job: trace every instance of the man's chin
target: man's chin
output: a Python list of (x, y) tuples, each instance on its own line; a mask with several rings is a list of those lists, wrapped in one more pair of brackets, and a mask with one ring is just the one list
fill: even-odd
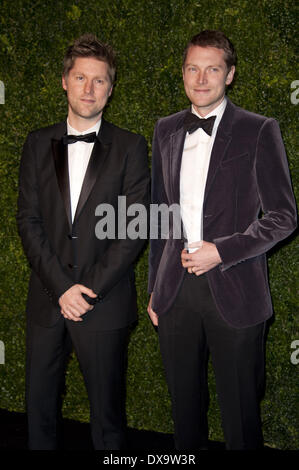
[(77, 116), (87, 121), (93, 121), (101, 118), (102, 111), (98, 111), (100, 112), (90, 113), (78, 113)]

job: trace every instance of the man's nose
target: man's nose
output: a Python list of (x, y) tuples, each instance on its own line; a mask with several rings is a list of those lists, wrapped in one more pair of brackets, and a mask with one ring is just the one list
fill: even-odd
[(207, 83), (207, 75), (205, 71), (198, 71), (197, 76), (197, 81), (199, 84), (203, 84)]
[(88, 80), (85, 82), (84, 91), (87, 94), (92, 94), (93, 92), (93, 84), (92, 80)]

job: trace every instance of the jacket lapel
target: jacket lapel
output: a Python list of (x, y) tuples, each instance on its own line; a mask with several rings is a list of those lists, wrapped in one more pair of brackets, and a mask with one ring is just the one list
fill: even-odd
[(72, 226), (71, 217), (70, 190), (69, 183), (68, 160), (67, 146), (64, 145), (62, 141), (62, 136), (66, 131), (66, 125), (63, 125), (63, 131), (61, 134), (60, 138), (52, 138), (52, 151), (57, 179), (58, 184), (64, 205), (66, 212), (67, 217), (70, 227)]
[(172, 201), (170, 202), (179, 204), (180, 200), (180, 173), (182, 157), (186, 133), (183, 126), (183, 122), (185, 113), (180, 117), (180, 121), (178, 123), (176, 132), (170, 135), (170, 151), (169, 166), (170, 184)]
[(108, 123), (102, 118), (102, 123), (97, 138), (95, 142), (83, 182), (79, 199), (73, 223), (77, 220), (94, 186), (96, 181), (101, 173), (101, 169), (104, 163), (110, 149), (112, 138), (111, 130)]
[(223, 158), (230, 143), (231, 139), (231, 134), (234, 111), (234, 106), (228, 98), (227, 100), (227, 104), (223, 115), (219, 125), (217, 131), (214, 143), (211, 154), (210, 161), (207, 178), (205, 190), (204, 201), (205, 202), (208, 195), (220, 164)]

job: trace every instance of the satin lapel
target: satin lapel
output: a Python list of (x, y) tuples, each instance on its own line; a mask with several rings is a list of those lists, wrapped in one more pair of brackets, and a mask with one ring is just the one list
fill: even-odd
[(224, 156), (231, 141), (231, 132), (234, 110), (234, 105), (228, 99), (225, 111), (218, 127), (217, 132), (212, 150), (206, 184), (205, 191), (204, 202), (205, 202), (210, 190), (218, 169), (221, 162)]
[(170, 140), (170, 160), (169, 162), (170, 166), (170, 170), (169, 174), (171, 175), (171, 192), (173, 200), (172, 203), (176, 203), (179, 204), (180, 200), (180, 173), (182, 157), (184, 145), (185, 140), (186, 132), (182, 127), (176, 133), (171, 135)]
[(94, 145), (93, 149), (86, 172), (83, 183), (75, 215), (74, 223), (79, 216), (89, 196), (100, 173), (101, 169), (108, 154), (110, 147), (111, 143), (105, 143), (101, 141), (97, 138)]
[(67, 217), (70, 227), (72, 226), (71, 217), (70, 191), (69, 181), (68, 164), (68, 159), (67, 146), (64, 145), (61, 139), (58, 140), (53, 138), (52, 141), (52, 152), (54, 160), (55, 168), (58, 184), (61, 194), (62, 198), (65, 208)]

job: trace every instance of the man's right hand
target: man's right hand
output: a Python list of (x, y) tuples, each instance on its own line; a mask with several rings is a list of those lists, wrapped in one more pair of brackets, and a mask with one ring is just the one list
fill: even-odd
[(152, 301), (152, 295), (154, 294), (151, 294), (147, 310), (149, 316), (154, 326), (158, 326), (158, 315), (153, 311), (151, 307)]
[(81, 315), (82, 316), (88, 311), (92, 310), (93, 306), (86, 302), (82, 295), (85, 294), (91, 298), (95, 298), (98, 296), (93, 291), (93, 290), (88, 288), (83, 285), (79, 284), (75, 284), (61, 295), (59, 299), (59, 304), (61, 308), (61, 312), (63, 316), (67, 319), (75, 321), (82, 321)]

